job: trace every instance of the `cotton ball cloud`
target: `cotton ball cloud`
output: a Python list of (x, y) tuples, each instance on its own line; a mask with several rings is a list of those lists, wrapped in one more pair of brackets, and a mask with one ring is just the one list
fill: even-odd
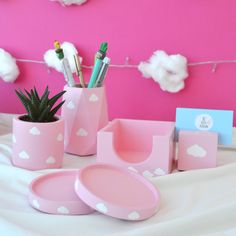
[(0, 48), (0, 77), (6, 82), (14, 82), (20, 73), (17, 65), (16, 62), (15, 58), (14, 58), (7, 52), (3, 49)]
[(61, 5), (65, 6), (69, 6), (73, 4), (80, 5), (86, 2), (88, 0), (50, 0), (52, 1), (56, 1), (60, 3), (61, 3)]
[[(59, 72), (63, 72), (62, 63), (58, 58), (55, 52), (55, 49), (51, 49), (47, 51), (46, 51), (44, 55), (44, 60), (48, 67), (49, 67), (53, 68)], [(73, 56), (78, 53), (77, 50), (73, 44), (68, 42), (65, 42), (61, 44), (61, 48), (62, 48), (64, 53), (64, 57), (68, 59), (69, 63), (72, 72), (73, 74), (76, 70), (76, 68)], [(80, 62), (82, 62), (82, 58), (80, 56)]]
[(168, 92), (175, 93), (183, 89), (185, 85), (184, 80), (188, 77), (187, 64), (187, 59), (183, 56), (178, 54), (176, 55), (169, 55), (164, 51), (156, 51), (150, 58), (148, 62), (141, 62), (138, 67), (139, 71), (140, 70), (144, 77), (148, 78), (152, 77), (155, 82), (159, 83), (161, 89)]

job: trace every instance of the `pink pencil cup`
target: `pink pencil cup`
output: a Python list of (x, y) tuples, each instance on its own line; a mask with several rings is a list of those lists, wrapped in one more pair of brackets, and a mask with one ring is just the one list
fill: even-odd
[(97, 159), (100, 162), (118, 165), (127, 168), (132, 171), (137, 172), (146, 177), (153, 177), (167, 174), (171, 172), (174, 159), (175, 150), (174, 139), (174, 133), (175, 127), (173, 122), (152, 121), (144, 120), (116, 119), (98, 132)]
[(105, 89), (104, 87), (88, 88), (75, 87), (71, 87), (65, 86), (64, 90), (68, 91), (64, 95), (65, 102), (62, 107), (61, 115), (64, 119), (65, 123), (65, 151), (69, 153), (81, 156), (84, 156), (96, 154), (97, 138), (97, 131), (103, 127), (108, 123), (107, 102), (106, 98)]
[(178, 155), (178, 170), (189, 170), (194, 169), (207, 168), (216, 167), (217, 148), (218, 142), (218, 134), (214, 132), (202, 131), (189, 131), (181, 130), (179, 132)]

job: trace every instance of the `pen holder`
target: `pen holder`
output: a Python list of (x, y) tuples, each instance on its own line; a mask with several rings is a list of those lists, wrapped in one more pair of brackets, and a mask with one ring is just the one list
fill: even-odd
[(65, 151), (69, 153), (81, 156), (91, 155), (96, 154), (97, 138), (97, 131), (105, 126), (108, 122), (107, 103), (105, 91), (105, 87), (87, 88), (75, 87), (71, 87), (65, 86), (64, 90), (67, 91), (64, 95), (65, 102), (62, 107), (61, 115), (65, 121)]

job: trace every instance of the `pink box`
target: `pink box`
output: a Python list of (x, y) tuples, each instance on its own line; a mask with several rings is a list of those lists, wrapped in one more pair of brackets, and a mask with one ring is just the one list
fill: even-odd
[(218, 134), (214, 132), (200, 131), (187, 131), (181, 130), (179, 133), (178, 156), (178, 170), (187, 170), (205, 168), (216, 167), (217, 146), (218, 142)]
[(146, 120), (115, 119), (108, 125), (98, 132), (97, 143), (97, 161), (103, 162), (125, 167), (133, 171), (138, 172), (144, 176), (150, 177), (168, 174), (171, 172), (174, 158), (174, 133), (175, 127), (173, 122), (150, 121)]
[(104, 87), (89, 88), (71, 87), (65, 87), (66, 92), (63, 97), (66, 100), (62, 107), (61, 115), (65, 121), (65, 150), (66, 152), (82, 156), (96, 154), (97, 138), (97, 131), (103, 127), (108, 124), (108, 120), (107, 103), (105, 91)]

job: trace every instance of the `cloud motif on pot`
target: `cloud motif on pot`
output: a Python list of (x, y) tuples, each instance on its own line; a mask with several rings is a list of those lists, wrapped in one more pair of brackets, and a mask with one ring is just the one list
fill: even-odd
[(30, 129), (29, 133), (33, 135), (40, 135), (41, 134), (40, 130), (36, 127), (34, 127)]
[(81, 128), (77, 131), (76, 135), (78, 136), (82, 136), (83, 137), (88, 135), (88, 133), (85, 129)]
[(35, 208), (39, 209), (40, 207), (40, 206), (39, 202), (35, 199), (32, 200), (32, 204)]
[(128, 216), (128, 219), (131, 220), (138, 220), (140, 218), (140, 214), (136, 211), (131, 212)]
[(65, 207), (63, 206), (61, 206), (57, 208), (57, 212), (61, 214), (69, 214), (69, 210)]
[(58, 134), (57, 139), (57, 141), (63, 141), (63, 136), (60, 132), (60, 134)]
[(53, 164), (57, 161), (56, 160), (53, 156), (49, 156), (46, 161), (47, 164)]
[(99, 100), (97, 96), (94, 94), (93, 94), (89, 97), (89, 101), (94, 102), (98, 101)]
[(107, 206), (103, 203), (97, 203), (96, 205), (96, 209), (101, 212), (103, 213), (107, 213), (108, 211), (108, 210)]
[(25, 159), (25, 160), (30, 158), (27, 152), (25, 151), (21, 151), (19, 154), (19, 158), (24, 159)]
[(66, 107), (69, 109), (73, 110), (75, 108), (75, 104), (71, 101), (67, 103)]
[(196, 144), (193, 145), (187, 149), (187, 154), (194, 157), (198, 158), (202, 158), (205, 157), (207, 153), (205, 149), (200, 146)]

